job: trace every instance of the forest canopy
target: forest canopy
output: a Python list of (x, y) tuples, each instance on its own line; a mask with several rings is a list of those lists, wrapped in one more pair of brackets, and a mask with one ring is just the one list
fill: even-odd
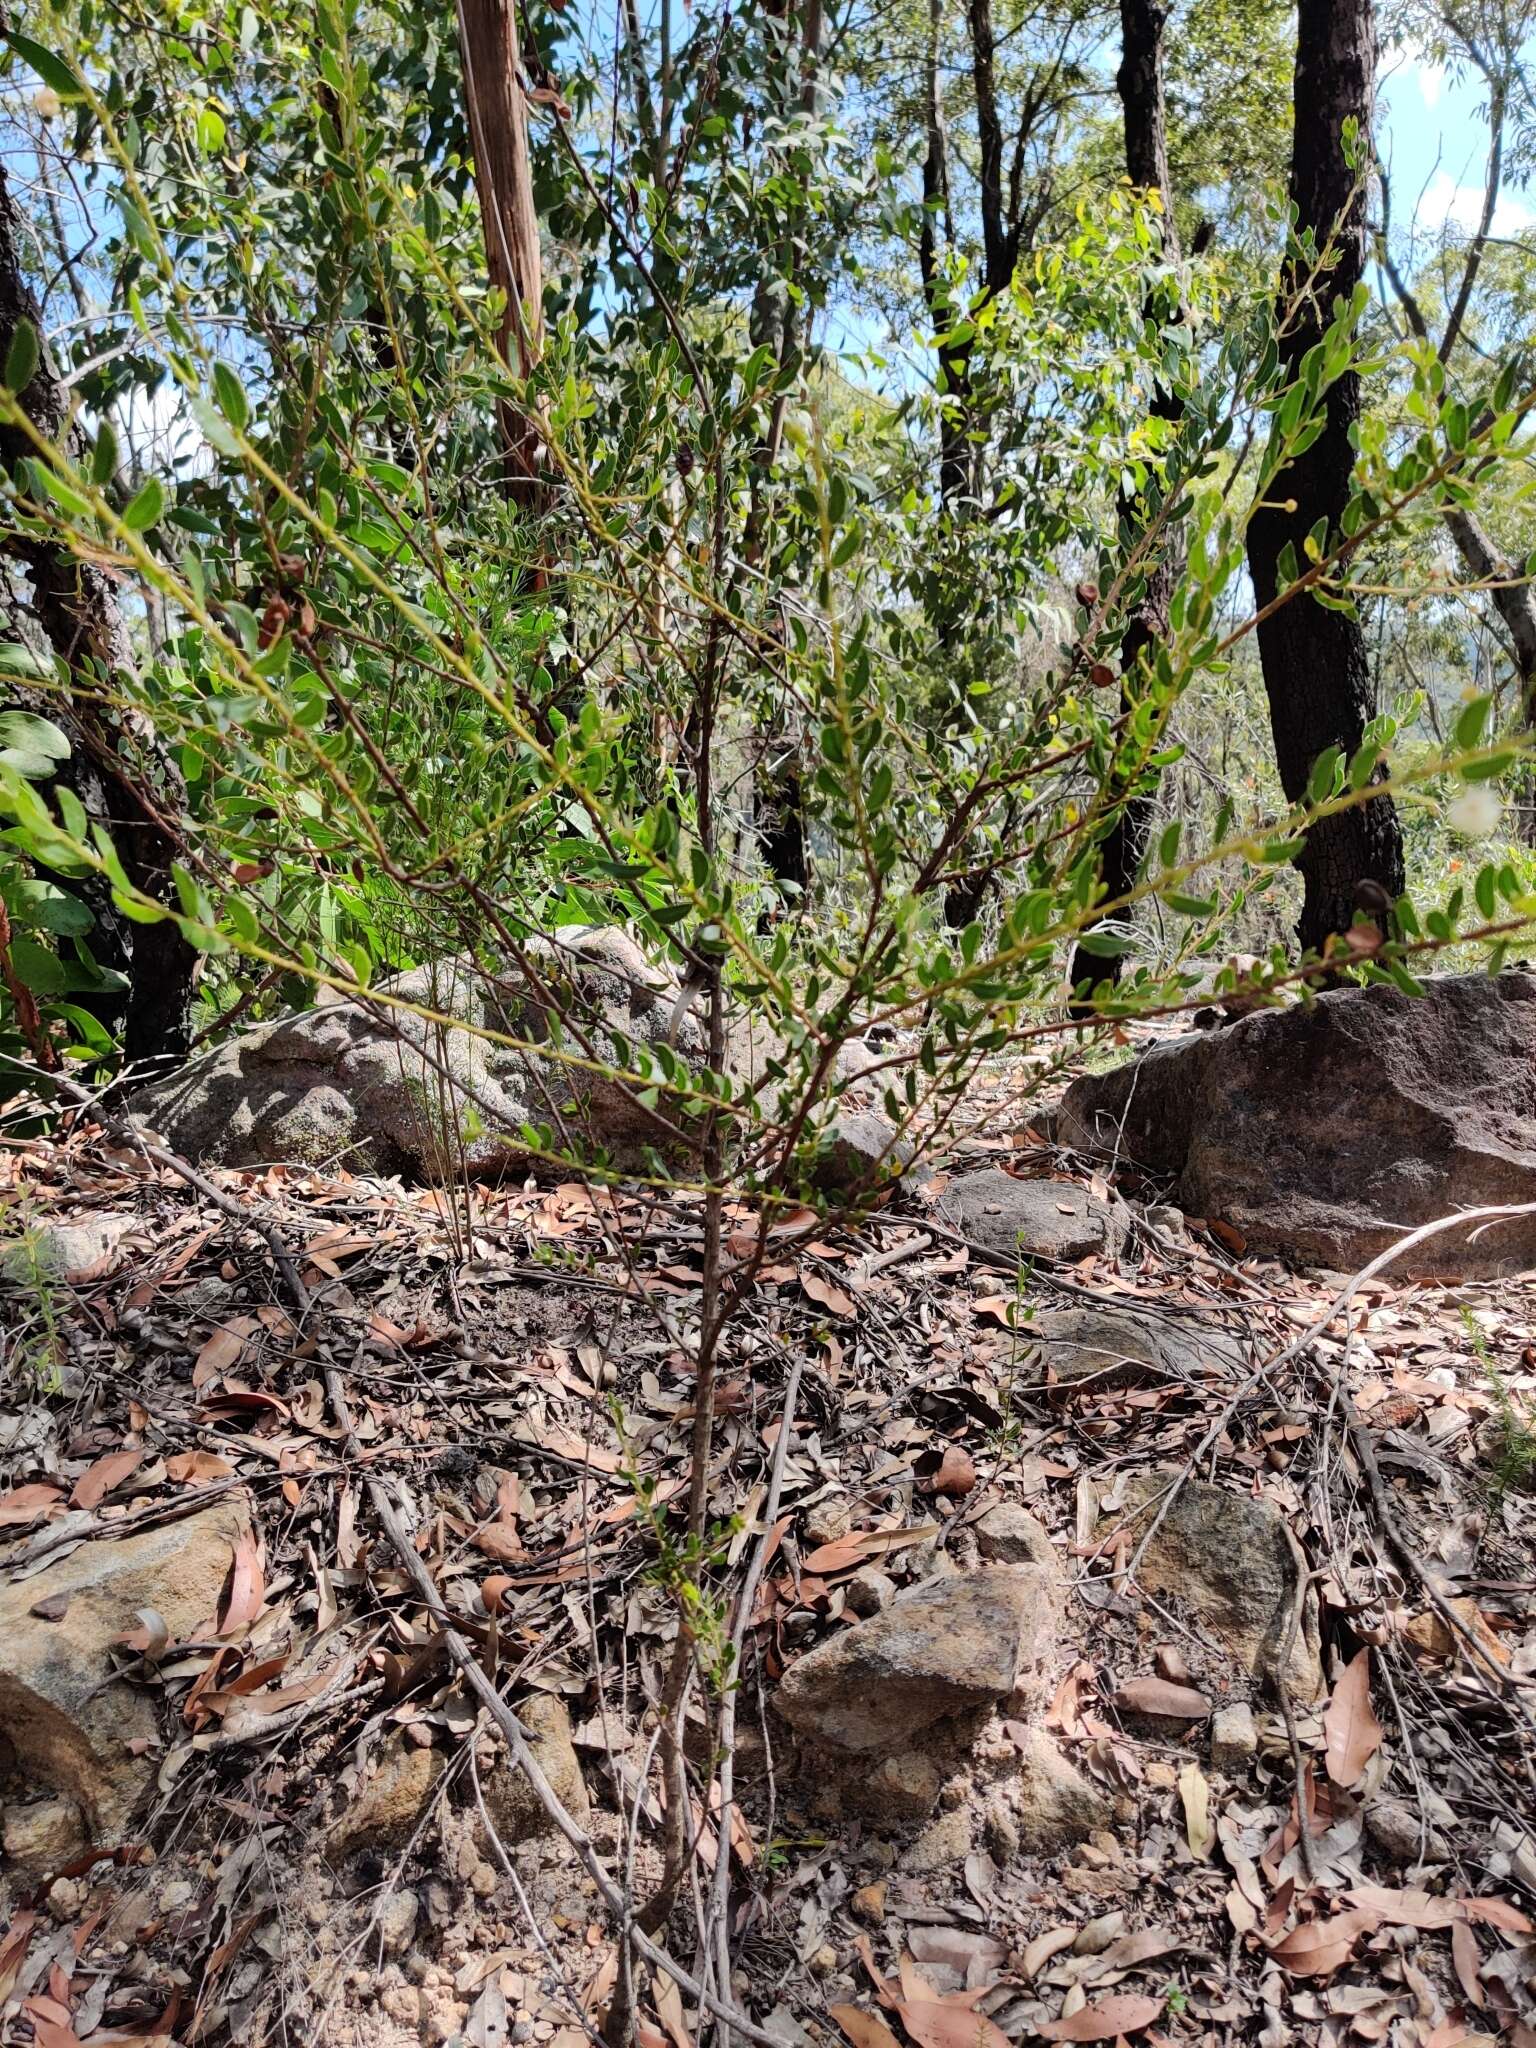
[[(920, 1030), (918, 1063), (889, 1077), (888, 1112), (955, 1111), (978, 1057), (1242, 989), (1258, 996), (1506, 956), (1533, 908), (1536, 605), (1531, 596), (1529, 235), (1517, 224), (1532, 135), (1526, 8), (1414, 4), (1043, 0), (588, 9), (462, 0), (457, 14), (383, 5), (89, 4), (37, 9), (8, 29), (0, 277), (7, 586), (0, 1041), (16, 1086), (142, 1070), (328, 990), (390, 1004), (390, 977), (428, 962), (520, 960), (534, 934), (621, 925), (678, 974), (715, 1038), (688, 1074), (669, 1046), (617, 1055), (627, 1087), (679, 1090), (743, 1174), (787, 1185), (812, 1101), (856, 1019)], [(1409, 60), (1456, 80), (1486, 168), (1475, 202), (1428, 224), (1375, 143), (1380, 78)], [(774, 1090), (735, 1102), (720, 1056), (727, 1003), (759, 1015), (775, 1039)]]

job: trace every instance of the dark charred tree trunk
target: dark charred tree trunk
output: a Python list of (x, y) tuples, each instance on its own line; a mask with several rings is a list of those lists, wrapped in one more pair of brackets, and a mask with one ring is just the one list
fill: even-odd
[[(786, 748), (778, 760), (764, 759), (759, 768), (755, 795), (758, 834), (765, 862), (781, 891), (782, 908), (797, 912), (809, 886), (810, 868), (803, 784), (799, 757), (793, 749)], [(759, 921), (765, 930), (774, 918), (770, 911)]]
[[(1122, 58), (1116, 82), (1123, 107), (1127, 172), (1136, 188), (1160, 195), (1165, 253), (1175, 263), (1180, 255), (1167, 153), (1164, 72), (1164, 34), (1170, 9), (1162, 0), (1121, 0)], [(1135, 681), (1141, 660), (1167, 636), (1170, 608), (1183, 564), (1170, 539), (1149, 572), (1145, 591), (1128, 623), (1121, 645), (1122, 714), (1133, 708)], [(1101, 853), (1101, 875), (1107, 900), (1119, 900), (1133, 888), (1144, 855), (1156, 802), (1152, 791), (1111, 789), (1108, 796), (1119, 805)], [(1120, 960), (1092, 955), (1076, 948), (1068, 977), (1074, 987), (1083, 981), (1118, 980)], [(1153, 400), (1153, 414), (1174, 423), (1182, 419), (1183, 408), (1178, 396), (1159, 385)], [(1142, 520), (1136, 501), (1122, 497), (1118, 508), (1122, 539), (1133, 543)]]
[[(157, 903), (175, 903), (172, 864), (182, 850), (186, 792), (181, 776), (147, 721), (112, 707), (113, 679), (132, 668), (132, 649), (114, 585), (95, 564), (79, 559), (59, 541), (12, 525), (3, 544), (31, 580), (33, 616), (52, 650), (67, 665), (72, 681), (69, 698), (11, 684), (6, 692), (17, 705), (50, 718), (65, 731), (74, 750), (56, 780), (73, 791), (91, 819), (107, 827), (131, 884)], [(98, 964), (128, 977), (128, 994), (83, 995), (77, 1000), (111, 1030), (120, 1030), (125, 1061), (141, 1065), (182, 1059), (191, 1045), (191, 1008), (198, 955), (174, 922), (138, 923), (121, 916), (104, 881), (53, 878), (88, 905), (94, 919), (91, 948)], [(20, 217), (0, 172), (0, 361), (21, 323), (29, 323), (40, 337), (39, 363), (21, 402), (42, 436), (84, 454), (71, 426), (67, 395), (46, 342), (42, 310), (20, 266)], [(21, 428), (0, 425), (0, 459), (8, 469), (36, 450)]]
[[(1291, 318), (1281, 349), (1293, 369), (1327, 331), (1329, 300), (1351, 294), (1364, 275), (1366, 199), (1363, 176), (1346, 161), (1342, 127), (1353, 117), (1364, 145), (1371, 122), (1377, 49), (1372, 0), (1300, 0), (1295, 85), (1295, 131), (1290, 188), (1301, 231), (1313, 230), (1319, 250), (1331, 244), (1338, 257), (1306, 303), (1292, 307), (1301, 281), (1290, 275), (1282, 283), (1281, 301)], [(1367, 647), (1360, 623), (1302, 594), (1279, 606), (1257, 629), (1280, 779), (1290, 801), (1303, 799), (1314, 762), (1332, 745), (1354, 752), (1375, 709)], [(1278, 563), (1288, 541), (1303, 563), (1305, 538), (1320, 518), (1335, 532), (1349, 495), (1354, 456), (1350, 435), (1361, 414), (1361, 382), (1349, 372), (1326, 395), (1326, 426), (1315, 443), (1269, 482), (1248, 527), (1249, 562), (1260, 611), (1274, 603), (1279, 590)], [(1315, 949), (1353, 922), (1356, 889), (1369, 879), (1396, 897), (1405, 887), (1402, 841), (1394, 805), (1383, 796), (1316, 823), (1297, 862), (1306, 890), (1297, 933), (1304, 948)]]

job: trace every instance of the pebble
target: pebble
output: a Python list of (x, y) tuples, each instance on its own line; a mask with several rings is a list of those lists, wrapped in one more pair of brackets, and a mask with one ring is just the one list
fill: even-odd
[(853, 1575), (847, 1582), (845, 1590), (846, 1604), (850, 1611), (862, 1618), (870, 1616), (882, 1610), (894, 1598), (897, 1589), (893, 1580), (885, 1574), (872, 1568), (866, 1567)]
[(1210, 1756), (1213, 1767), (1220, 1770), (1238, 1769), (1251, 1760), (1257, 1752), (1258, 1736), (1251, 1709), (1246, 1703), (1239, 1703), (1219, 1710), (1212, 1720)]
[(400, 1890), (392, 1893), (383, 1901), (378, 1911), (378, 1929), (385, 1953), (399, 1953), (409, 1948), (416, 1929), (419, 1907), (417, 1895), (411, 1890)]
[(848, 1533), (851, 1521), (850, 1504), (842, 1494), (833, 1494), (814, 1503), (804, 1513), (801, 1526), (805, 1545), (812, 1548), (835, 1542)]
[(879, 1927), (884, 1920), (887, 1889), (885, 1881), (875, 1881), (860, 1888), (852, 1896), (850, 1908), (855, 1918), (872, 1927)]

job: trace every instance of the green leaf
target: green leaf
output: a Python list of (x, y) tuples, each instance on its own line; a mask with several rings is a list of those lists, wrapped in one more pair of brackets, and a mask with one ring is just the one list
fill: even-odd
[(56, 763), (69, 757), (72, 745), (63, 732), (50, 721), (31, 713), (14, 711), (0, 714), (0, 762), (30, 780), (44, 779), (52, 773)]
[(78, 74), (63, 60), (31, 38), (14, 30), (6, 30), (5, 40), (11, 49), (45, 84), (67, 101), (76, 101), (86, 97)]
[(243, 432), (249, 421), (250, 409), (248, 397), (238, 377), (229, 365), (221, 361), (215, 364), (213, 371), (213, 383), (215, 396), (220, 409), (236, 432)]
[(92, 930), (94, 920), (89, 908), (78, 898), (67, 893), (55, 883), (29, 878), (16, 885), (11, 896), (10, 906), (14, 918), (30, 927), (58, 935), (81, 936)]
[(7, 353), (5, 367), (5, 385), (13, 393), (20, 395), (31, 383), (40, 359), (40, 343), (36, 328), (29, 319), (23, 318), (17, 322)]
[(50, 682), (56, 678), (52, 663), (22, 643), (0, 644), (0, 675), (10, 675), (28, 680)]
[(102, 419), (92, 452), (91, 467), (91, 480), (99, 487), (109, 483), (116, 473), (119, 457), (119, 449), (117, 436), (110, 420)]
[(1465, 705), (1457, 717), (1454, 729), (1454, 744), (1459, 751), (1470, 751), (1476, 748), (1480, 741), (1492, 699), (1486, 695), (1480, 695)]
[(156, 525), (163, 515), (166, 504), (166, 491), (158, 478), (150, 476), (143, 484), (125, 509), (122, 515), (123, 524), (130, 532), (139, 533), (147, 531)]

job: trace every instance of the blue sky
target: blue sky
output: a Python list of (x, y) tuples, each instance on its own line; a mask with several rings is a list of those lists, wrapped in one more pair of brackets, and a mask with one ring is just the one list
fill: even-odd
[[(1382, 110), (1376, 146), (1391, 177), (1395, 221), (1405, 225), (1412, 217), (1421, 233), (1436, 234), (1449, 222), (1463, 229), (1475, 227), (1481, 211), (1487, 144), (1487, 126), (1479, 111), (1485, 96), (1479, 76), (1455, 79), (1410, 51), (1385, 54), (1382, 70)], [(1532, 226), (1536, 219), (1529, 192), (1507, 189), (1495, 220), (1495, 232), (1508, 236)]]

